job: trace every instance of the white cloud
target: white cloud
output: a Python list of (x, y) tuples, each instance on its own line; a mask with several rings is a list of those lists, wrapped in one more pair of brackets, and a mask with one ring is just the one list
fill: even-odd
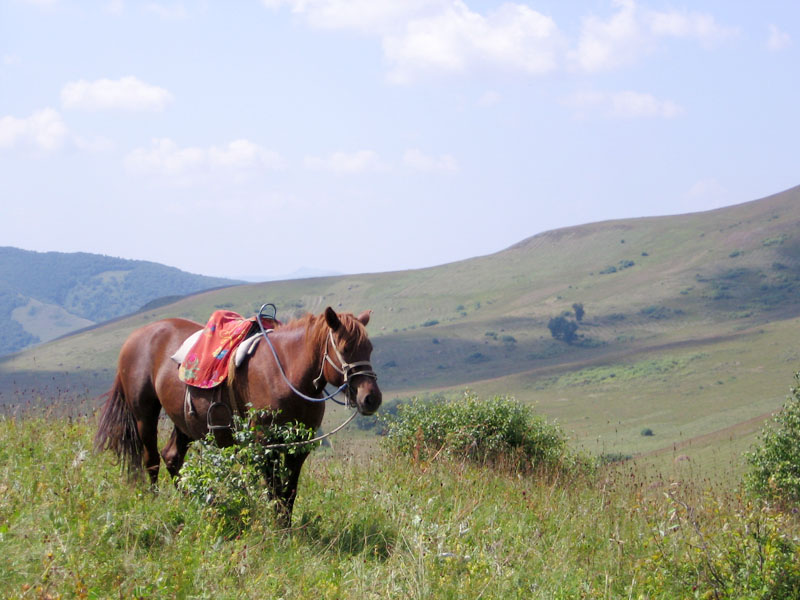
[(385, 167), (376, 152), (369, 150), (362, 150), (353, 152), (335, 152), (326, 157), (321, 157), (309, 156), (305, 158), (304, 163), (306, 167), (312, 170), (326, 171), (338, 174), (353, 174), (371, 171), (376, 171), (385, 170)]
[(680, 12), (676, 11), (664, 12), (648, 11), (645, 16), (649, 30), (656, 36), (666, 36), (695, 39), (706, 44), (714, 44), (733, 37), (739, 33), (737, 28), (723, 26), (717, 23), (712, 15), (692, 12)]
[(589, 91), (576, 93), (566, 99), (565, 103), (575, 109), (578, 115), (582, 117), (597, 113), (608, 118), (673, 118), (681, 115), (685, 112), (681, 106), (669, 100), (662, 100), (655, 97), (650, 94), (632, 91), (608, 92)]
[(485, 91), (478, 99), (476, 104), (480, 107), (489, 107), (497, 105), (502, 100), (502, 96), (497, 92), (493, 90)]
[(188, 15), (186, 8), (181, 4), (177, 4), (167, 5), (162, 3), (150, 2), (145, 5), (144, 9), (148, 12), (164, 20), (178, 20), (185, 19)]
[(263, 0), (265, 5), (272, 8), (287, 6), (295, 13), (305, 18), (312, 27), (332, 29), (349, 29), (377, 36), (381, 39), (384, 54), (390, 66), (389, 80), (398, 83), (407, 83), (422, 74), (441, 72), (463, 72), (477, 67), (486, 66), (535, 74), (546, 73), (556, 68), (562, 43), (559, 31), (552, 19), (522, 4), (506, 3), (485, 15), (472, 10), (461, 0)]
[(708, 177), (695, 182), (684, 195), (677, 204), (681, 210), (692, 212), (715, 209), (730, 204), (731, 200), (731, 194), (715, 177)]
[(50, 107), (34, 112), (31, 116), (24, 118), (19, 118), (7, 116), (0, 118), (0, 149), (8, 149), (20, 147), (27, 147), (47, 151), (53, 151), (62, 146), (67, 135), (67, 129), (59, 113)]
[(286, 5), (293, 13), (305, 18), (312, 27), (323, 29), (350, 29), (370, 34), (381, 35), (397, 27), (399, 23), (404, 23), (418, 15), (434, 13), (450, 3), (450, 0), (262, 0), (267, 8), (278, 9)]
[(590, 71), (619, 66), (633, 59), (634, 50), (646, 44), (646, 39), (640, 23), (637, 17), (635, 3), (629, 0), (616, 2), (620, 10), (608, 20), (593, 16), (583, 18), (581, 35), (576, 52), (572, 53), (573, 58), (582, 69)]
[(401, 83), (411, 80), (420, 73), (440, 71), (462, 72), (475, 67), (486, 66), (535, 74), (551, 72), (557, 67), (561, 38), (557, 27), (552, 19), (523, 5), (507, 3), (484, 16), (469, 9), (462, 1), (457, 0), (439, 15), (409, 21), (404, 31), (383, 38), (384, 53), (391, 64), (390, 80)]
[(789, 34), (781, 30), (772, 23), (769, 27), (769, 36), (767, 42), (767, 48), (772, 51), (779, 51), (788, 48), (792, 43), (792, 39)]
[(124, 0), (108, 0), (105, 5), (104, 10), (110, 14), (117, 15), (123, 14), (125, 6)]
[(456, 160), (451, 154), (445, 154), (438, 156), (427, 155), (418, 149), (408, 149), (403, 156), (403, 165), (414, 170), (428, 172), (456, 172), (459, 168)]
[(68, 83), (61, 89), (61, 101), (64, 108), (92, 110), (115, 109), (137, 111), (161, 111), (172, 101), (172, 95), (165, 89), (140, 81), (137, 77), (127, 76), (117, 80), (103, 79), (92, 81), (81, 80)]
[(706, 45), (711, 45), (736, 35), (739, 30), (718, 24), (713, 16), (702, 13), (679, 11), (661, 12), (638, 7), (635, 0), (615, 0), (614, 4), (618, 7), (617, 12), (607, 19), (589, 15), (583, 19), (580, 38), (575, 50), (570, 53), (571, 60), (582, 70), (595, 71), (620, 67), (634, 62), (642, 55), (652, 51), (660, 38), (672, 37), (694, 39)]
[(223, 171), (234, 172), (253, 171), (265, 169), (276, 170), (285, 167), (282, 158), (276, 153), (265, 149), (251, 141), (242, 139), (233, 141), (223, 146), (197, 147), (180, 147), (172, 140), (168, 138), (153, 139), (150, 148), (139, 148), (132, 151), (125, 157), (125, 166), (132, 173), (161, 176), (174, 179), (177, 183), (190, 183), (189, 177), (198, 177), (202, 179), (207, 173)]

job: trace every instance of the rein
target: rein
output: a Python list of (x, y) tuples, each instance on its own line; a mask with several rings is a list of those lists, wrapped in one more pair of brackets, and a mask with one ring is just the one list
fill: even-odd
[(308, 401), (315, 402), (323, 402), (331, 400), (345, 407), (346, 403), (338, 400), (334, 397), (349, 387), (349, 383), (346, 381), (334, 392), (325, 396), (317, 398), (309, 396), (301, 392), (290, 382), (280, 361), (276, 351), (268, 335), (271, 330), (266, 330), (264, 327), (260, 317), (261, 310), (256, 319), (261, 331), (261, 333), (271, 350), (282, 377), (291, 390), (300, 397)]
[(357, 415), (357, 411), (354, 411), (346, 421), (334, 429), (327, 433), (305, 441), (289, 442), (285, 443), (264, 445), (262, 447), (266, 449), (274, 449), (294, 447), (314, 443), (322, 440), (333, 435), (350, 423)]

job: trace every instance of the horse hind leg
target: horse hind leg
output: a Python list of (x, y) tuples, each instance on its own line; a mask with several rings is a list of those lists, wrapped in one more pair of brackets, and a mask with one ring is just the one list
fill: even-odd
[(136, 423), (139, 436), (142, 442), (142, 463), (152, 485), (157, 483), (161, 458), (158, 451), (157, 431), (158, 429), (158, 417), (160, 410), (160, 405), (157, 404), (155, 409), (138, 418)]
[(177, 478), (184, 461), (191, 439), (184, 433), (175, 426), (168, 441), (162, 449), (161, 455), (169, 473), (173, 478)]

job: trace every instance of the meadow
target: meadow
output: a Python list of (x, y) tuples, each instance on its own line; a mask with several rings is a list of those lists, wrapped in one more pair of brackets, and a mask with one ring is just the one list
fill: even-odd
[(179, 492), (163, 473), (156, 491), (126, 479), (108, 454), (92, 452), (93, 415), (65, 417), (37, 410), (0, 419), (0, 582), (4, 597), (21, 598), (791, 598), (800, 588), (800, 516), (749, 498), (741, 489), (738, 465), (709, 478), (695, 471), (692, 461), (671, 461), (662, 469), (637, 460), (609, 465), (593, 474), (539, 476), (442, 457), (418, 460), (393, 453), (371, 436), (335, 440), (333, 448), (314, 451), (303, 473), (291, 531), (277, 530), (268, 507), (242, 517), (245, 525), (238, 534), (225, 536), (202, 509)]

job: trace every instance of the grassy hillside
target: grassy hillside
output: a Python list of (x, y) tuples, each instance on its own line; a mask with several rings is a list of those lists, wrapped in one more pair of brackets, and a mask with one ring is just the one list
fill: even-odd
[[(202, 322), (214, 308), (228, 308), (249, 315), (264, 301), (275, 302), (283, 320), (306, 311), (318, 313), (327, 305), (346, 311), (375, 310), (369, 327), (375, 344), (374, 361), (386, 401), (421, 394), (460, 394), (466, 386), (483, 394), (510, 393), (560, 421), (578, 443), (601, 452), (646, 453), (681, 446), (687, 455), (706, 452), (707, 442), (734, 430), (738, 439), (753, 432), (742, 423), (753, 423), (780, 406), (800, 358), (795, 342), (800, 330), (800, 187), (767, 198), (706, 213), (604, 222), (539, 234), (496, 254), (423, 270), (254, 284), (201, 293), (5, 359), (0, 365), (0, 402), (16, 402), (78, 390), (92, 396), (110, 386), (119, 345), (133, 329), (158, 318), (182, 315)], [(569, 345), (551, 338), (547, 321), (571, 309), (575, 302), (586, 308), (577, 343)]]
[(0, 354), (6, 354), (36, 343), (53, 339), (70, 332), (136, 311), (147, 303), (163, 296), (188, 294), (201, 290), (233, 284), (231, 280), (194, 275), (177, 269), (149, 262), (128, 260), (84, 253), (33, 252), (9, 247), (0, 247)]

